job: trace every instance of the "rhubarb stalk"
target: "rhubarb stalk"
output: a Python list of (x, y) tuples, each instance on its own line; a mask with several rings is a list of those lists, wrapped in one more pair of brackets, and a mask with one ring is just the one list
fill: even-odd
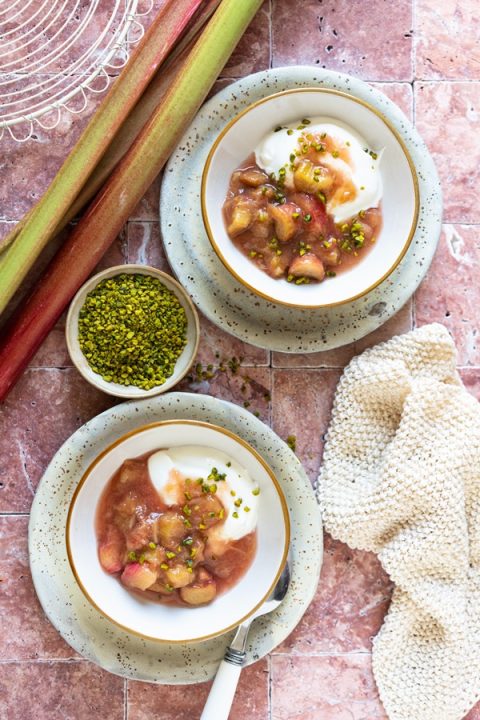
[(106, 180), (118, 162), (125, 154), (169, 88), (177, 74), (182, 72), (183, 65), (201, 30), (216, 9), (220, 5), (220, 0), (210, 0), (200, 10), (191, 27), (157, 72), (134, 108), (123, 124), (119, 129), (104, 155), (88, 179), (86, 185), (59, 224), (56, 229), (55, 234), (59, 233), (91, 200)]
[(5, 249), (0, 258), (0, 314), (4, 309), (18, 288), (40, 253), (54, 233), (60, 221), (72, 204), (105, 151), (112, 138), (136, 103), (159, 66), (168, 55), (202, 0), (166, 0), (165, 4), (155, 18), (135, 50), (126, 66), (107, 94), (47, 190), (23, 222), (11, 245)]
[(55, 257), (36, 290), (14, 319), (0, 347), (0, 400), (4, 397), (40, 344), (62, 313), (77, 290), (86, 279), (115, 238), (132, 211), (163, 166), (202, 103), (241, 36), (261, 4), (263, 0), (223, 0), (187, 59), (183, 69), (137, 138), (86, 213)]
[[(56, 227), (52, 235), (56, 236), (73, 219), (78, 215), (99, 190), (121, 158), (125, 154), (178, 73), (182, 71), (182, 66), (205, 24), (219, 5), (220, 0), (207, 0), (195, 15), (185, 34), (159, 68), (142, 96), (116, 133), (111, 141), (103, 156), (88, 178), (85, 185)], [(33, 207), (0, 242), (0, 252), (14, 241), (27, 221), (34, 209)]]

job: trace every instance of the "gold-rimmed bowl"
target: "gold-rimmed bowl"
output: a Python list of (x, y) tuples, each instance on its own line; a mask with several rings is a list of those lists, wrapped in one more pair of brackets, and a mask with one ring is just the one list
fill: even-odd
[[(72, 571), (87, 600), (109, 620), (131, 634), (161, 642), (176, 643), (192, 643), (216, 636), (228, 631), (251, 616), (266, 599), (275, 585), (286, 560), (290, 538), (290, 527), (288, 511), (284, 495), (274, 474), (262, 457), (246, 442), (228, 430), (208, 423), (185, 419), (159, 422), (141, 427), (123, 436), (107, 448), (92, 462), (79, 482), (69, 507), (66, 530), (67, 552)], [(126, 459), (137, 457), (161, 448), (179, 447), (185, 445), (216, 449), (224, 452), (246, 469), (260, 488), (257, 530), (257, 551), (251, 566), (239, 582), (209, 605), (189, 608), (166, 605), (145, 599), (125, 588), (116, 576), (107, 574), (101, 567), (98, 557), (96, 530), (96, 511), (102, 494), (109, 480)]]
[[(206, 231), (213, 249), (229, 273), (244, 286), (263, 298), (277, 304), (301, 308), (320, 308), (338, 306), (351, 302), (374, 289), (390, 275), (404, 257), (413, 238), (418, 220), (419, 204), (418, 182), (414, 164), (400, 135), (388, 119), (367, 102), (343, 92), (325, 88), (301, 88), (284, 91), (264, 98), (248, 107), (229, 122), (214, 142), (206, 161), (201, 184), (201, 206)], [(370, 148), (383, 150), (380, 165), (383, 187), (382, 207), (383, 225), (375, 244), (357, 265), (327, 282), (305, 285), (296, 285), (285, 280), (271, 278), (238, 250), (227, 234), (222, 210), (232, 172), (243, 163), (262, 139), (277, 126), (284, 125), (309, 117), (320, 116), (340, 121), (362, 137)]]

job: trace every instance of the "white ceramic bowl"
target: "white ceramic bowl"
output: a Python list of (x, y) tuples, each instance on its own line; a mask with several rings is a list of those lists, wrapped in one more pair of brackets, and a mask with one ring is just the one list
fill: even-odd
[[(413, 237), (417, 222), (419, 207), (418, 181), (413, 163), (402, 139), (387, 119), (375, 108), (364, 101), (340, 91), (323, 88), (300, 88), (286, 91), (266, 97), (253, 104), (234, 118), (217, 138), (209, 153), (202, 178), (201, 196), (204, 224), (212, 246), (225, 267), (238, 281), (258, 295), (275, 303), (298, 307), (326, 307), (348, 303), (374, 289), (394, 270), (406, 252)], [(251, 153), (264, 136), (277, 126), (314, 116), (324, 116), (342, 121), (364, 138), (370, 148), (384, 149), (380, 165), (383, 184), (383, 227), (374, 246), (356, 266), (329, 281), (317, 284), (297, 285), (271, 278), (240, 252), (227, 235), (222, 210), (231, 174)]]
[[(71, 567), (81, 589), (89, 601), (110, 620), (128, 631), (142, 637), (172, 643), (195, 642), (222, 634), (245, 620), (266, 600), (278, 579), (287, 557), (290, 535), (288, 511), (283, 493), (272, 471), (258, 453), (244, 441), (229, 431), (207, 423), (185, 420), (161, 422), (142, 427), (122, 437), (103, 452), (90, 466), (81, 480), (72, 499), (67, 520), (66, 537), (67, 551)], [(217, 598), (209, 605), (196, 608), (174, 607), (144, 599), (126, 589), (117, 578), (105, 572), (99, 563), (95, 527), (95, 515), (100, 497), (108, 481), (125, 460), (162, 448), (182, 446), (187, 444), (208, 447), (223, 451), (245, 468), (260, 488), (257, 533), (257, 551), (252, 564), (243, 578), (227, 592)]]
[[(186, 375), (194, 360), (198, 349), (199, 341), (199, 323), (198, 314), (194, 305), (185, 289), (168, 274), (153, 267), (135, 264), (128, 264), (111, 267), (90, 278), (79, 290), (72, 301), (68, 313), (66, 323), (66, 340), (69, 353), (73, 363), (85, 379), (92, 385), (106, 393), (117, 397), (137, 399), (151, 397), (169, 390), (174, 386)], [(97, 373), (92, 370), (80, 347), (78, 340), (78, 317), (86, 297), (102, 280), (113, 277), (120, 274), (140, 274), (147, 275), (157, 278), (167, 288), (175, 294), (185, 311), (187, 319), (186, 345), (175, 365), (174, 372), (163, 384), (147, 390), (132, 385), (126, 386), (105, 380)]]

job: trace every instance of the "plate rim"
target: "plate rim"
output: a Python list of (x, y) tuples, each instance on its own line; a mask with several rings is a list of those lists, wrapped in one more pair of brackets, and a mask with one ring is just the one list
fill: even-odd
[[(272, 351), (307, 354), (337, 348), (356, 341), (377, 329), (401, 309), (421, 283), (431, 263), (440, 237), (442, 222), (442, 194), (436, 167), (425, 143), (412, 123), (395, 103), (377, 88), (364, 81), (344, 73), (306, 65), (266, 69), (235, 81), (219, 91), (202, 107), (172, 153), (165, 170), (160, 189), (160, 232), (167, 259), (175, 275), (191, 295), (196, 305), (212, 323), (242, 341)], [(206, 156), (217, 135), (230, 119), (255, 100), (288, 89), (313, 85), (319, 87), (333, 87), (362, 100), (366, 100), (387, 117), (404, 141), (413, 157), (420, 190), (420, 212), (414, 236), (407, 253), (392, 274), (375, 289), (347, 306), (322, 309), (314, 311), (283, 306), (283, 310), (296, 313), (292, 327), (277, 328), (275, 320), (258, 326), (256, 318), (282, 309), (252, 294), (256, 304), (241, 308), (238, 299), (239, 283), (229, 284), (228, 290), (212, 284), (206, 266), (202, 270), (201, 286), (192, 278), (193, 266), (186, 268), (185, 256), (175, 259), (175, 246), (180, 242), (187, 222), (175, 216), (175, 194), (168, 190), (170, 183), (186, 177), (198, 196), (194, 211), (204, 232), (201, 214), (199, 190), (202, 172), (179, 160), (183, 148), (192, 148)], [(317, 325), (307, 345), (303, 335), (296, 330), (296, 322), (308, 320), (310, 331), (312, 319)], [(229, 103), (236, 106), (219, 124), (217, 118)], [(216, 130), (208, 133), (208, 147), (206, 152), (202, 132), (214, 125)], [(203, 299), (207, 294), (214, 299), (206, 303)], [(210, 249), (210, 244), (205, 234), (206, 247)], [(212, 249), (219, 266), (223, 267)], [(349, 325), (344, 318), (349, 314)]]
[[(314, 580), (310, 586), (300, 613), (287, 628), (274, 620), (275, 612), (270, 616), (270, 622), (277, 627), (279, 636), (268, 650), (248, 652), (246, 665), (250, 665), (273, 651), (295, 628), (310, 604), (317, 590), (323, 559), (323, 527), (320, 511), (313, 488), (300, 461), (281, 438), (267, 425), (247, 411), (229, 401), (202, 394), (174, 392), (150, 398), (127, 402), (112, 406), (89, 420), (72, 433), (55, 453), (41, 478), (33, 501), (28, 524), (28, 549), (32, 579), (37, 596), (45, 615), (68, 645), (86, 659), (115, 674), (129, 679), (162, 684), (181, 685), (206, 681), (215, 675), (216, 666), (221, 657), (212, 659), (213, 666), (208, 669), (204, 663), (194, 676), (158, 677), (126, 668), (113, 655), (117, 648), (109, 636), (115, 632), (130, 642), (138, 640), (137, 656), (144, 658), (143, 648), (154, 646), (156, 656), (173, 647), (168, 643), (163, 644), (132, 637), (117, 628), (113, 628), (101, 614), (97, 613), (104, 629), (102, 638), (95, 637), (79, 638), (68, 633), (54, 609), (48, 607), (51, 577), (42, 577), (41, 549), (36, 547), (40, 535), (48, 525), (41, 513), (41, 503), (51, 474), (58, 480), (55, 462), (68, 452), (72, 442), (88, 440), (89, 434), (97, 431), (96, 425), (106, 420), (105, 428), (92, 439), (96, 454), (109, 444), (108, 435), (112, 430), (112, 425), (124, 424), (124, 429), (131, 423), (137, 424), (150, 412), (170, 412), (173, 418), (182, 400), (195, 404), (197, 410), (206, 414), (214, 412), (227, 414), (232, 413), (236, 421), (242, 423), (248, 420), (256, 431), (259, 426), (282, 454), (289, 458), (290, 474), (303, 482), (302, 492), (309, 495), (315, 527), (311, 524), (311, 534), (315, 537), (319, 553), (313, 559), (315, 566)], [(64, 525), (56, 528), (57, 542), (61, 536), (61, 546), (64, 557), (62, 567), (55, 566), (58, 584), (65, 587), (56, 590), (64, 595), (67, 584), (61, 576), (66, 567), (70, 574), (69, 583), (75, 588), (75, 582), (66, 558), (65, 529)], [(70, 488), (65, 490), (64, 515), (68, 509), (69, 500), (90, 460), (85, 457), (76, 473), (76, 480), (70, 476)], [(189, 650), (222, 640), (226, 645), (229, 638), (228, 634), (205, 641), (175, 646), (175, 652), (183, 651), (182, 656)], [(297, 532), (295, 514), (290, 511), (293, 540)], [(70, 461), (74, 462), (83, 452), (78, 448), (72, 452)], [(121, 422), (114, 416), (123, 409), (128, 412)], [(112, 644), (110, 657), (106, 658), (105, 645), (109, 640)], [(290, 496), (283, 477), (279, 482), (285, 495)], [(62, 607), (73, 603), (71, 595), (62, 601)], [(70, 618), (70, 625), (80, 625), (79, 619)], [(83, 641), (91, 644), (87, 649), (81, 645)], [(96, 652), (95, 643), (100, 644), (101, 652)], [(295, 583), (295, 561), (293, 567), (293, 583)], [(264, 460), (271, 466), (272, 462), (268, 457)], [(86, 604), (80, 589), (76, 589)], [(248, 433), (248, 429), (242, 428), (242, 433)], [(74, 636), (77, 642), (71, 642)], [(263, 458), (262, 451), (257, 450)], [(86, 447), (85, 441), (81, 447)]]

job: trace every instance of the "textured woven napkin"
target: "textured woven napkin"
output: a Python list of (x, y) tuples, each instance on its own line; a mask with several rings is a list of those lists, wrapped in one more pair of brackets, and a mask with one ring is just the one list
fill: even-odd
[(464, 388), (455, 369), (456, 350), (443, 325), (431, 324), (370, 349), (352, 360), (338, 384), (319, 482), (319, 499), (327, 532), (352, 547), (375, 552), (396, 586), (385, 622), (373, 643), (373, 669), (380, 696), (390, 720), (461, 720), (480, 697), (480, 405)]

